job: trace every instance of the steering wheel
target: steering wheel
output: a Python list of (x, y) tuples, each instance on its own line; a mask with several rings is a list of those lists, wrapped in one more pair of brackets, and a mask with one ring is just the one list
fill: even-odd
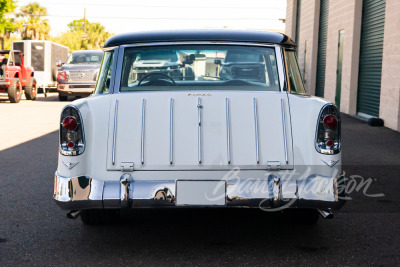
[(149, 77), (158, 75), (159, 76), (163, 76), (160, 78), (168, 78), (170, 81), (163, 79), (156, 79), (158, 78), (150, 79), (150, 81), (145, 85), (151, 85), (157, 82), (157, 80), (161, 81), (169, 86), (176, 86), (174, 79), (166, 74), (162, 73), (149, 73), (149, 74), (145, 76), (139, 81), (138, 86), (141, 86), (143, 81)]

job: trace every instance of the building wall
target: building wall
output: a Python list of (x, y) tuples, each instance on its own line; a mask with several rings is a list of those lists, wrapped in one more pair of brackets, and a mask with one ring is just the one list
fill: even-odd
[(324, 97), (330, 101), (334, 102), (336, 94), (336, 76), (338, 52), (338, 39), (340, 30), (344, 30), (343, 56), (341, 90), (341, 101), (340, 110), (345, 113), (355, 115), (357, 108), (358, 67), (361, 30), (362, 0), (349, 1), (347, 0), (330, 1), (328, 24), (327, 50), (326, 65), (325, 88), (325, 93)]
[(316, 73), (316, 69), (318, 50), (318, 40), (319, 20), (319, 16), (320, 2), (313, 0), (302, 0), (300, 10), (300, 27), (298, 40), (296, 42), (298, 46), (298, 62), (302, 75), (306, 74), (305, 85), (307, 92), (314, 95), (315, 93)]
[[(329, 2), (329, 11), (327, 44), (325, 90), (324, 98), (335, 103), (336, 89), (336, 76), (338, 53), (338, 38), (340, 29), (345, 31), (343, 50), (340, 111), (348, 114), (356, 115), (360, 48), (362, 13), (362, 0), (334, 0)], [(400, 132), (400, 23), (400, 0), (386, 0), (386, 6), (382, 71), (380, 106), (380, 117), (385, 121), (385, 126)], [(298, 60), (301, 72), (304, 73), (304, 54), (305, 42), (308, 41), (307, 52), (307, 73), (306, 88), (308, 93), (315, 94), (316, 71), (320, 6), (320, 0), (301, 0), (299, 40), (294, 40), (298, 45)], [(286, 34), (295, 39), (296, 24), (297, 0), (287, 0)]]
[(400, 30), (400, 1), (396, 0), (386, 0), (386, 7), (384, 37), (382, 71), (381, 87), (380, 106), (380, 118), (384, 119), (385, 126), (400, 131)]
[(291, 39), (295, 41), (296, 20), (296, 19), (297, 1), (298, 0), (287, 0), (286, 16), (285, 25), (285, 34), (292, 38)]

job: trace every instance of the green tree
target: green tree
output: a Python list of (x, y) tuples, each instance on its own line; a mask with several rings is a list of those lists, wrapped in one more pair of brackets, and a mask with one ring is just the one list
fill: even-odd
[(52, 38), (52, 41), (56, 42), (69, 47), (70, 51), (81, 50), (96, 49), (100, 49), (101, 47), (108, 38), (113, 35), (106, 31), (104, 26), (96, 22), (92, 23), (86, 20), (86, 28), (84, 27), (85, 23), (83, 18), (78, 20), (74, 20), (67, 25), (68, 30), (62, 34), (56, 37)]
[(99, 23), (89, 23), (91, 24), (87, 25), (87, 29), (86, 29), (88, 34), (87, 36), (89, 45), (90, 45), (95, 48), (100, 48), (100, 46), (104, 44), (107, 39), (111, 37), (111, 34), (105, 31), (105, 28)]
[(51, 41), (61, 44), (68, 47), (70, 52), (77, 50), (80, 50), (85, 49), (82, 45), (83, 36), (82, 33), (78, 32), (66, 31), (68, 32), (65, 32), (59, 36), (52, 38), (51, 37)]
[(4, 41), (4, 49), (7, 50), (11, 50), (12, 48), (12, 44), (14, 41), (21, 40), (21, 38), (20, 37), (11, 35), (9, 38), (5, 38)]
[[(80, 19), (78, 20), (74, 20), (67, 25), (67, 26), (69, 29), (69, 30), (74, 32), (81, 31), (83, 32), (84, 30), (84, 19)], [(89, 24), (89, 21), (86, 21), (87, 24)]]
[(23, 39), (33, 40), (37, 40), (39, 39), (43, 40), (49, 37), (50, 26), (48, 20), (43, 18), (43, 16), (47, 16), (47, 9), (39, 5), (38, 3), (34, 2), (22, 7), (21, 8), (21, 13), (17, 15), (23, 19), (17, 21), (18, 29), (21, 34)]
[(14, 0), (0, 0), (0, 30), (1, 48), (4, 49), (4, 39), (5, 37), (9, 37), (9, 33), (15, 30), (15, 25), (13, 22), (12, 18), (9, 18), (8, 15), (14, 11), (16, 7), (16, 1)]
[(99, 23), (95, 22), (92, 23), (86, 20), (86, 28), (84, 27), (85, 23), (83, 18), (79, 20), (75, 20), (68, 24), (69, 32), (79, 33), (82, 37), (82, 49), (97, 49), (101, 48), (101, 46), (112, 34), (106, 31), (104, 26)]

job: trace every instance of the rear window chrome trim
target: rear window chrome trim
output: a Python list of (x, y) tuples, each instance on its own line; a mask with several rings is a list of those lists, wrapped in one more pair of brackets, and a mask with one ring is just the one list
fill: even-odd
[(204, 41), (197, 41), (195, 42), (191, 41), (187, 41), (189, 42), (161, 42), (145, 43), (141, 43), (125, 45), (122, 45), (119, 47), (124, 48), (138, 47), (151, 46), (165, 46), (186, 45), (225, 45), (246, 46), (250, 46), (269, 47), (275, 47), (276, 44), (271, 43), (271, 44), (252, 43), (246, 42), (220, 42), (214, 41), (216, 42)]
[(275, 53), (276, 62), (278, 71), (278, 75), (279, 91), (281, 92), (285, 91), (284, 88), (285, 82), (286, 80), (284, 67), (285, 65), (280, 62), (280, 58), (282, 58), (282, 49), (281, 45), (276, 44), (272, 43), (270, 44), (243, 42), (223, 42), (197, 41), (195, 42), (191, 41), (186, 42), (163, 42), (141, 43), (125, 45), (122, 45), (116, 48), (114, 48), (117, 55), (116, 66), (113, 72), (112, 82), (113, 88), (109, 91), (113, 94), (128, 93), (132, 92), (121, 92), (119, 86), (121, 79), (123, 64), (123, 60), (125, 48), (142, 47), (161, 46), (168, 46), (191, 45), (222, 45), (263, 47), (273, 48)]

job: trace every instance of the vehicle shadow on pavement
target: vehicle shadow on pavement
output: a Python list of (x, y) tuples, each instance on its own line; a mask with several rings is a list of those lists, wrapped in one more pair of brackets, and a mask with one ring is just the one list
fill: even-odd
[[(60, 101), (58, 98), (58, 93), (52, 92), (51, 92), (47, 94), (47, 97), (45, 97), (43, 93), (38, 94), (36, 99), (34, 100), (32, 101), (36, 102), (63, 102), (66, 104), (67, 104), (72, 101), (77, 99), (79, 98), (75, 97), (72, 96), (68, 98), (68, 101)], [(1, 95), (0, 96), (0, 103), (3, 104), (8, 104), (17, 105), (20, 103), (22, 103), (27, 101), (31, 101), (33, 100), (26, 100), (24, 93), (21, 100), (19, 103), (10, 103), (7, 94), (3, 94)]]
[[(229, 265), (316, 264), (332, 265), (345, 264), (392, 264), (400, 261), (398, 250), (400, 239), (400, 222), (398, 189), (400, 172), (385, 171), (377, 182), (389, 203), (357, 194), (335, 216), (334, 220), (322, 220), (311, 226), (286, 223), (280, 215), (253, 209), (134, 209), (121, 211), (121, 218), (113, 223), (97, 226), (86, 226), (79, 219), (71, 220), (66, 218), (66, 211), (60, 210), (52, 198), (54, 173), (57, 167), (58, 145), (58, 130), (0, 152), (0, 265), (30, 264), (43, 265), (55, 264), (82, 265), (132, 265), (136, 264), (149, 265), (163, 264), (168, 265)], [(344, 117), (344, 141), (347, 153), (355, 155), (343, 157), (351, 173), (360, 172), (368, 176), (370, 171), (358, 161), (365, 163), (398, 155), (392, 142), (400, 140), (400, 134), (384, 128), (374, 128), (367, 132), (369, 126), (350, 117)], [(368, 155), (365, 143), (373, 151), (380, 154)], [(390, 164), (395, 167), (396, 162), (393, 158)]]

